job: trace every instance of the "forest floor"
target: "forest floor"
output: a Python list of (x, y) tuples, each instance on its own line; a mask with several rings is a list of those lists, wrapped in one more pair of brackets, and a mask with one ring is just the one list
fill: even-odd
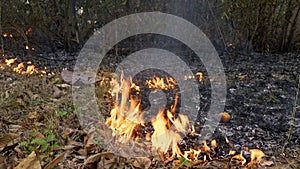
[[(246, 168), (241, 166), (232, 166), (230, 158), (207, 161), (187, 161), (177, 158), (171, 160), (164, 157), (124, 158), (113, 154), (95, 143), (93, 139), (88, 136), (79, 123), (72, 100), (72, 86), (64, 80), (59, 72), (54, 74), (46, 75), (23, 75), (15, 73), (9, 68), (0, 71), (0, 169), (19, 168), (43, 168), (47, 169), (56, 168), (166, 168)], [(225, 135), (235, 146), (239, 145), (262, 150), (266, 154), (261, 163), (252, 168), (290, 168), (295, 169), (300, 167), (300, 97), (295, 104), (297, 88), (300, 76), (300, 56), (296, 54), (255, 54), (249, 56), (241, 55), (224, 55), (220, 57), (224, 66), (227, 79), (227, 98), (225, 109), (231, 116), (230, 121), (219, 124), (216, 134)], [(104, 85), (97, 87), (99, 96), (107, 96), (109, 87)], [(99, 101), (108, 109), (112, 106), (111, 100), (106, 97)], [(292, 117), (293, 110), (297, 116)], [(290, 131), (290, 123), (294, 124)]]

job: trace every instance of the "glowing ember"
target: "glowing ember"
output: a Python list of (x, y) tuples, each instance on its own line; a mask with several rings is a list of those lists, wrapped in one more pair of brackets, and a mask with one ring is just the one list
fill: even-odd
[(17, 59), (18, 58), (13, 58), (11, 59), (6, 59), (5, 62), (6, 65), (11, 66)]
[(203, 82), (204, 78), (203, 73), (201, 72), (197, 72), (196, 74), (197, 78), (198, 76), (199, 82)]

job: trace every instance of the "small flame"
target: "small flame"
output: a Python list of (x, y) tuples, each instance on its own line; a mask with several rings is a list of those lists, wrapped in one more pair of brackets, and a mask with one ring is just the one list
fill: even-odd
[(6, 59), (5, 62), (6, 65), (11, 66), (17, 59), (18, 58), (13, 58), (11, 59)]
[[(29, 61), (25, 64), (23, 62), (19, 63), (15, 68), (14, 65), (14, 64), (17, 60), (17, 58), (12, 58), (10, 59), (5, 59), (4, 64), (10, 67), (12, 67), (12, 71), (13, 71), (20, 74), (39, 74), (37, 73), (47, 74), (46, 67), (42, 70), (39, 72), (32, 63), (33, 62)], [(4, 70), (6, 68), (3, 66), (1, 66), (0, 69)]]
[(169, 77), (166, 78), (167, 82), (167, 83), (164, 82), (164, 78), (160, 78), (156, 76), (154, 78), (150, 80), (146, 80), (146, 85), (150, 88), (155, 88), (167, 90), (168, 89), (174, 89), (175, 87), (176, 82), (173, 78)]
[(231, 160), (236, 162), (240, 162), (237, 164), (240, 164), (244, 166), (245, 165), (247, 161), (246, 160), (243, 156), (242, 154), (243, 152), (242, 150), (240, 153), (234, 156), (233, 156)]
[(217, 143), (215, 139), (214, 138), (211, 142), (211, 146), (214, 148), (216, 148), (217, 147)]
[(26, 30), (25, 33), (27, 35), (32, 32), (32, 28), (30, 28)]
[(263, 153), (264, 152), (258, 149), (250, 149), (249, 152), (250, 150), (251, 157), (251, 161), (247, 166), (251, 167), (252, 166), (255, 164), (256, 164), (260, 163), (261, 159), (266, 155)]
[(204, 81), (204, 77), (202, 72), (197, 72), (196, 75), (198, 78), (199, 82), (203, 82)]

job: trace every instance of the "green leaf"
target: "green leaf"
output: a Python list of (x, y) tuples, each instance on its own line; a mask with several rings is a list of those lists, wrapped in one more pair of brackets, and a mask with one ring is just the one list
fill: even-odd
[(46, 144), (42, 144), (41, 147), (41, 151), (44, 152), (48, 149), (49, 145), (47, 142)]
[(37, 138), (33, 140), (32, 139), (31, 144), (35, 144), (42, 145), (42, 146), (47, 144), (47, 140), (46, 142), (45, 138)]
[(19, 146), (23, 147), (28, 146), (28, 142), (24, 141), (20, 143), (19, 142)]
[(50, 142), (55, 140), (56, 139), (54, 134), (52, 133), (48, 135), (47, 138), (47, 142)]

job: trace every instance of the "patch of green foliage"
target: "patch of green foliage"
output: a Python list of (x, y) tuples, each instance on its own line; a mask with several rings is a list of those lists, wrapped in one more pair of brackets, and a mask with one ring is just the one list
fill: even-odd
[(60, 148), (60, 146), (54, 133), (54, 125), (52, 125), (50, 124), (43, 132), (44, 137), (39, 137), (37, 136), (41, 134), (39, 132), (35, 130), (31, 130), (29, 133), (29, 137), (28, 141), (24, 141), (20, 143), (19, 142), (19, 146), (24, 148), (26, 153), (28, 153), (28, 154), (40, 147), (40, 152), (43, 154), (48, 155), (53, 149)]
[(179, 163), (177, 167), (180, 168), (181, 167), (185, 167), (183, 166), (187, 167), (190, 167), (191, 166), (190, 162), (186, 159), (182, 157), (178, 157), (179, 161)]

